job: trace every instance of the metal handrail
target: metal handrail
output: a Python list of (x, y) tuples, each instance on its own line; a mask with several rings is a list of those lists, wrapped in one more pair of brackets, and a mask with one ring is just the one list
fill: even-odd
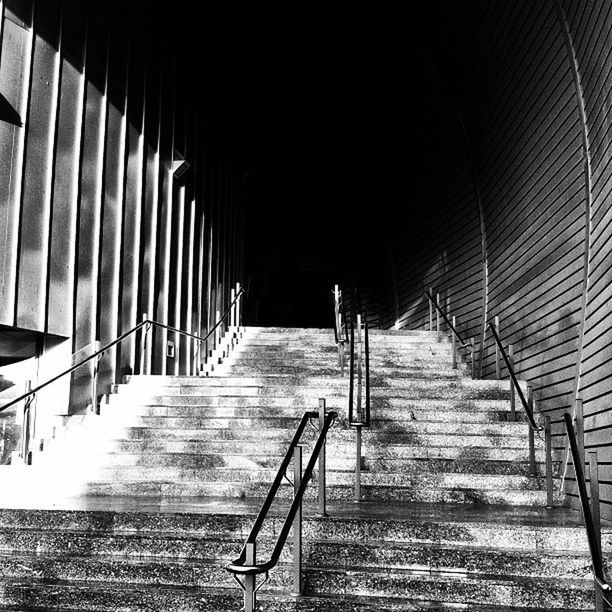
[(489, 326), (492, 332), (495, 341), (500, 350), (503, 359), (505, 363), (514, 386), (518, 394), (531, 426), (534, 431), (542, 431), (543, 427), (537, 424), (535, 421), (532, 409), (530, 404), (525, 397), (517, 378), (513, 367), (503, 346), (496, 329), (492, 322), (489, 322)]
[(240, 556), (226, 566), (226, 570), (236, 575), (254, 575), (267, 573), (277, 565), (297, 512), (302, 502), (303, 495), (313, 473), (314, 467), (328, 432), (337, 416), (337, 412), (329, 411), (326, 416), (308, 463), (301, 480), (300, 485), (295, 495), (284, 522), (269, 560), (264, 563), (246, 564), (247, 544), (254, 544), (284, 478), (292, 458), (294, 449), (298, 446), (302, 435), (310, 419), (318, 418), (319, 414), (314, 411), (308, 411), (304, 413), (285, 456), (274, 480), (254, 523)]
[(335, 344), (347, 342), (346, 333), (347, 328), (346, 317), (342, 295), (342, 292), (336, 284), (333, 291), (334, 299), (334, 334)]
[(150, 319), (145, 319), (132, 328), (89, 356), (81, 360), (76, 364), (20, 396), (14, 399), (0, 407), (0, 412), (34, 395), (39, 391), (63, 377), (75, 371), (86, 363), (102, 355), (107, 351), (141, 329), (146, 326), (147, 330), (154, 325), (178, 333), (191, 337), (201, 342), (205, 342), (216, 330), (227, 317), (238, 300), (245, 291), (241, 288), (234, 299), (227, 308), (222, 316), (204, 338), (191, 333), (167, 325)]
[(445, 321), (448, 327), (460, 343), (461, 343), (462, 347), (467, 347), (471, 345), (465, 342), (461, 337), (453, 324), (449, 319), (437, 302), (429, 292), (425, 292), (424, 295), (429, 299), (431, 303), (437, 310), (441, 315)]
[[(353, 411), (355, 363), (355, 335), (354, 324), (351, 322), (350, 353), (350, 372), (349, 377), (350, 381), (349, 392), (349, 408), (348, 412), (349, 420), (349, 425), (359, 427), (370, 427), (370, 387), (369, 364), (369, 336), (367, 320), (364, 318), (365, 373), (363, 373), (361, 362), (360, 360), (357, 368), (359, 408), (361, 408), (361, 394), (362, 382), (365, 377), (365, 403), (364, 408), (365, 418), (361, 421), (356, 421), (353, 417)], [(361, 326), (361, 317), (358, 316), (358, 326)]]
[(582, 462), (572, 421), (572, 416), (567, 412), (563, 414), (568, 437), (575, 473), (589, 547), (594, 577), (595, 586), (599, 589), (602, 597), (608, 605), (612, 605), (612, 588), (605, 578), (600, 539), (589, 502), (586, 486), (586, 482)]

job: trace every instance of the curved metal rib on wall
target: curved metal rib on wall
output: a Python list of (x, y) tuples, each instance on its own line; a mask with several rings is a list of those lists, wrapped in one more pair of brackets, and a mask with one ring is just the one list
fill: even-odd
[[(612, 380), (609, 374), (612, 346), (612, 277), (610, 263), (612, 259), (612, 209), (610, 205), (612, 170), (610, 151), (612, 114), (610, 110), (610, 92), (612, 88), (612, 6), (604, 0), (599, 0), (587, 3), (562, 2), (560, 12), (564, 21), (566, 41), (573, 60), (577, 92), (582, 104), (584, 141), (589, 160), (590, 196), (585, 224), (589, 224), (588, 243), (588, 260), (585, 264), (586, 281), (581, 326), (580, 361), (575, 385), (577, 394), (583, 399), (585, 419), (585, 446), (588, 452), (597, 452), (600, 464), (601, 496), (604, 512), (608, 518), (612, 515), (612, 493), (611, 478), (612, 456), (609, 443), (612, 424)], [(572, 472), (568, 470), (568, 480), (572, 481)]]
[[(612, 7), (601, 0), (588, 3), (564, 3), (567, 18), (561, 22), (556, 3), (517, 2), (471, 3), (477, 10), (463, 10), (450, 3), (441, 17), (439, 42), (450, 62), (449, 73), (456, 75), (453, 89), (468, 130), (486, 226), (488, 273), (487, 313), (482, 312), (481, 286), (469, 281), (475, 269), (470, 251), (482, 267), (480, 219), (472, 214), (473, 193), (467, 198), (466, 185), (474, 186), (464, 156), (446, 156), (446, 150), (457, 151), (457, 133), (441, 112), (431, 136), (444, 138), (431, 162), (429, 190), (414, 190), (413, 197), (428, 210), (416, 212), (415, 227), (393, 240), (402, 327), (425, 327), (428, 312), (421, 300), (422, 290), (433, 287), (449, 310), (473, 329), (482, 330), (483, 314), (489, 319), (499, 315), (503, 342), (514, 346), (518, 375), (532, 383), (543, 412), (552, 416), (557, 450), (565, 449), (561, 413), (572, 410), (578, 384), (585, 405), (587, 447), (599, 450), (603, 476), (602, 497), (604, 504), (612, 504), (612, 490), (608, 484), (611, 455), (608, 441), (612, 419), (612, 381), (605, 375), (611, 361), (612, 237), (612, 121), (610, 93), (612, 89)], [(494, 349), (490, 338), (482, 348), (482, 373), (485, 378), (495, 376)], [(469, 217), (473, 233), (460, 252), (451, 246)]]
[[(585, 339), (585, 323), (589, 293), (592, 221), (591, 217), (592, 205), (592, 177), (589, 135), (584, 96), (575, 48), (565, 12), (559, 0), (554, 0), (554, 2), (566, 47), (568, 59), (571, 66), (580, 121), (584, 162), (584, 228), (584, 249), (583, 282), (580, 315), (579, 342), (577, 351), (576, 368), (574, 387), (574, 398), (579, 397), (581, 383), (582, 361)], [(563, 481), (566, 478), (569, 458), (569, 448), (566, 448), (563, 470)], [(575, 491), (570, 491), (571, 494), (575, 495)]]

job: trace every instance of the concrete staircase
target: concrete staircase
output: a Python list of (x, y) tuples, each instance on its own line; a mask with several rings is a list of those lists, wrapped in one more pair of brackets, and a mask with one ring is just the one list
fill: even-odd
[[(429, 332), (371, 332), (372, 428), (363, 432), (362, 503), (354, 503), (355, 432), (347, 425), (348, 382), (340, 376), (332, 330), (246, 328), (231, 359), (204, 378), (132, 377), (114, 390), (100, 416), (90, 415), (61, 438), (50, 442), (31, 466), (3, 468), (0, 478), (5, 510), (0, 511), (1, 610), (239, 611), (241, 593), (223, 566), (238, 554), (303, 411), (316, 409), (319, 397), (341, 415), (327, 439), (329, 519), (314, 516), (315, 486), (310, 487), (305, 514), (304, 597), (290, 597), (290, 543), (280, 564), (260, 592), (261, 610), (345, 611), (446, 610), (592, 610), (592, 585), (586, 538), (578, 517), (564, 506), (547, 509), (543, 478), (529, 476), (527, 422), (510, 422), (508, 382), (470, 380), (464, 365), (453, 371), (449, 339)], [(272, 547), (291, 488), (286, 485), (257, 549), (262, 560)], [(537, 461), (543, 475), (543, 445), (538, 439)], [(612, 530), (604, 530), (604, 550), (610, 550)]]

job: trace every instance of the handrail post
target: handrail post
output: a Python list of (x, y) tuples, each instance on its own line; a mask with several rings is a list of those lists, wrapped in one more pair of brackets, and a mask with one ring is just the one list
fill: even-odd
[(576, 405), (576, 435), (580, 459), (583, 467), (586, 465), (586, 459), (584, 441), (584, 419), (583, 402), (581, 398), (575, 399)]
[[(146, 374), (146, 363), (147, 357), (146, 353), (147, 349), (147, 335), (148, 329), (146, 325), (141, 329), (140, 355), (140, 366), (139, 368), (140, 374)], [(143, 322), (147, 321), (148, 317), (148, 313), (143, 313), (141, 317), (141, 321)]]
[[(496, 342), (495, 344), (495, 358), (496, 378), (498, 380), (502, 379), (501, 378), (500, 357), (499, 348)], [(494, 325), (497, 333), (499, 336), (499, 317), (495, 315), (494, 320)]]
[[(91, 392), (92, 407), (91, 409), (94, 414), (99, 414), (99, 408), (97, 398), (97, 380), (99, 369), (99, 364), (104, 354), (104, 353), (99, 354), (94, 361), (93, 370)], [(95, 345), (95, 350), (98, 351), (100, 347), (100, 342), (96, 340)]]
[(593, 518), (593, 522), (595, 530), (595, 535), (598, 542), (599, 548), (601, 551), (601, 522), (600, 509), (599, 486), (599, 476), (597, 452), (589, 452), (589, 468), (590, 490), (590, 501), (591, 511)]
[[(31, 426), (31, 406), (34, 396), (30, 396), (24, 400), (22, 429), (22, 433), (21, 456), (24, 464), (30, 464), (31, 462), (30, 446)], [(25, 393), (29, 393), (32, 388), (31, 380), (27, 379), (25, 383)]]
[(230, 302), (232, 305), (230, 315), (230, 321), (229, 325), (232, 331), (235, 327), (235, 321), (236, 321), (235, 317), (236, 313), (234, 300), (235, 298), (235, 291), (233, 287), (230, 291)]
[[(537, 469), (535, 457), (535, 436), (533, 427), (529, 426), (529, 456), (530, 472), (532, 476), (537, 476)], [(528, 384), (528, 403), (530, 407), (533, 415), (535, 413), (536, 400), (534, 397), (532, 386)]]
[[(516, 393), (512, 378), (510, 377), (509, 381), (510, 383), (510, 401), (511, 419), (514, 423), (516, 420)], [(514, 360), (514, 356), (513, 345), (509, 343), (508, 348), (508, 359), (513, 372), (515, 363)]]
[(440, 312), (439, 310), (440, 306), (439, 301), (440, 303), (440, 294), (436, 292), (436, 304), (439, 308), (436, 308), (436, 332), (439, 333), (440, 331)]
[(358, 348), (357, 371), (357, 404), (356, 406), (359, 419), (362, 415), (362, 382), (363, 377), (362, 348), (362, 326), (361, 315), (357, 314), (357, 327), (358, 333), (357, 342)]
[(471, 378), (474, 379), (475, 377), (475, 341), (474, 336), (470, 338), (471, 368)]
[[(215, 342), (214, 347), (215, 351), (219, 347), (221, 340), (221, 325), (218, 325), (215, 331)], [(221, 319), (221, 314), (219, 310), (217, 310), (216, 313), (216, 323), (219, 323)]]
[[(324, 517), (328, 516), (326, 509), (326, 440), (324, 440), (319, 456), (318, 463), (318, 512), (319, 516)], [(319, 398), (319, 432), (323, 431), (325, 423), (325, 412), (326, 402), (324, 398)]]
[[(244, 612), (255, 612), (256, 608), (256, 574), (246, 574), (244, 580)], [(247, 542), (245, 547), (246, 555), (245, 564), (252, 566), (256, 565), (256, 542)]]
[(429, 331), (433, 331), (433, 306), (432, 302), (433, 296), (433, 288), (430, 288), (429, 294), (432, 298), (428, 300), (429, 306)]
[[(295, 516), (293, 524), (293, 590), (292, 594), (296, 596), (301, 594), (302, 590), (301, 577), (302, 547), (302, 504), (300, 503)], [(302, 476), (302, 447), (298, 444), (294, 449), (293, 457), (294, 477), (293, 486), (294, 484), (294, 499), (298, 496), (298, 492), (301, 484)]]
[(551, 418), (547, 414), (544, 418), (545, 448), (546, 474), (547, 502), (547, 507), (552, 508), (554, 504), (553, 479), (552, 468), (552, 451), (551, 428)]
[[(452, 368), (457, 370), (457, 355), (456, 340), (455, 333), (451, 333), (452, 353)], [(453, 329), (455, 329), (456, 321), (456, 317), (452, 315), (452, 323)]]
[(355, 476), (355, 483), (354, 502), (361, 502), (361, 473), (362, 451), (362, 427), (360, 424), (355, 427), (356, 431), (356, 453)]

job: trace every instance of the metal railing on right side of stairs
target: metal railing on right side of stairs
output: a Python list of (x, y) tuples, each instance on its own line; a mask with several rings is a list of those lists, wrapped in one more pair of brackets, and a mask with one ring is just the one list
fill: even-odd
[(362, 443), (362, 434), (363, 428), (369, 428), (371, 423), (370, 378), (369, 355), (369, 331), (366, 317), (358, 314), (356, 323), (351, 323), (350, 344), (349, 390), (348, 413), (348, 425), (355, 428), (356, 434), (355, 479), (354, 500), (358, 502), (362, 500), (361, 485)]
[[(23, 402), (23, 414), (22, 437), (19, 454), (25, 463), (31, 463), (32, 436), (35, 429), (35, 413), (34, 401), (38, 392), (64, 377), (73, 373), (85, 364), (92, 362), (97, 364), (104, 353), (141, 331), (141, 364), (146, 364), (151, 361), (147, 355), (150, 351), (147, 343), (148, 333), (153, 326), (189, 337), (197, 343), (196, 355), (200, 356), (202, 344), (208, 347), (208, 343), (212, 337), (212, 349), (207, 358), (216, 356), (215, 351), (222, 350), (223, 355), (232, 348), (231, 340), (225, 346), (222, 342), (224, 335), (221, 331), (224, 324), (230, 321), (229, 329), (234, 328), (240, 324), (240, 301), (245, 290), (238, 285), (235, 294), (232, 290), (233, 298), (222, 315), (218, 314), (217, 321), (204, 337), (149, 319), (145, 315), (142, 321), (121, 335), (96, 350), (86, 357), (79, 360), (70, 367), (33, 388), (28, 388), (26, 392), (13, 399), (0, 407), (0, 412)], [(97, 411), (96, 400), (94, 396), (92, 410)], [(97, 367), (93, 368), (93, 375), (97, 377)], [(91, 384), (93, 389), (96, 385), (95, 377)]]
[(594, 579), (595, 599), (595, 612), (606, 612), (612, 609), (612, 590), (609, 582), (605, 575), (602, 552), (601, 537), (601, 528), (597, 452), (589, 453), (589, 467), (590, 501), (587, 491), (586, 479), (583, 468), (584, 460), (572, 422), (572, 415), (566, 412), (564, 416), (564, 421), (568, 438), (571, 455), (575, 473), (590, 553)]
[[(588, 463), (590, 496), (587, 490), (587, 480), (584, 472), (586, 461), (584, 434), (584, 418), (582, 400), (578, 396), (574, 403), (573, 413), (563, 412), (563, 420), (567, 435), (567, 443), (564, 461), (565, 465), (559, 488), (561, 492), (570, 460), (574, 466), (579, 499), (590, 553), (594, 579), (595, 605), (595, 612), (612, 612), (612, 587), (604, 572), (601, 538), (601, 510), (599, 498), (599, 473), (597, 452), (589, 452)], [(516, 421), (516, 399), (517, 395), (526, 414), (529, 426), (529, 449), (530, 471), (532, 475), (537, 476), (535, 453), (535, 435), (541, 436), (543, 431), (545, 447), (547, 507), (552, 507), (554, 503), (551, 420), (550, 416), (544, 415), (542, 426), (536, 422), (536, 398), (531, 385), (527, 385), (527, 399), (517, 378), (514, 366), (514, 352), (511, 343), (504, 349), (499, 332), (499, 317), (495, 316), (488, 324), (494, 340), (495, 350), (494, 358), (496, 379), (501, 381), (501, 361), (505, 363), (510, 379), (511, 419)], [(440, 315), (446, 323), (454, 338), (463, 342), (456, 330), (455, 317), (450, 320), (439, 305), (439, 294), (433, 300), (433, 290), (425, 294), (430, 301), (429, 329), (433, 330), (433, 312), (436, 311), (436, 330), (440, 331)], [(474, 377), (474, 343), (472, 338), (472, 377)], [(576, 431), (573, 425), (575, 419)]]
[[(302, 594), (302, 504), (305, 491), (314, 471), (315, 465), (318, 461), (318, 516), (327, 516), (325, 501), (325, 446), (327, 434), (337, 416), (336, 412), (325, 412), (325, 399), (319, 399), (319, 412), (311, 411), (305, 412), (302, 417), (269, 491), (259, 512), (239, 557), (226, 566), (226, 570), (233, 574), (244, 594), (244, 612), (257, 612), (257, 591), (267, 582), (270, 571), (277, 565), (291, 530), (293, 529), (293, 585), (292, 594), (296, 596)], [(257, 538), (269, 513), (283, 480), (288, 478), (286, 472), (293, 463), (293, 482), (289, 481), (294, 490), (293, 499), (286, 516), (269, 559), (264, 562), (257, 561)], [(318, 420), (318, 434), (310, 458), (304, 471), (302, 471), (302, 446), (300, 442), (307, 425), (312, 420)], [(255, 584), (259, 575), (265, 575), (262, 584)]]
[(456, 316), (451, 316), (450, 319), (441, 307), (439, 301), (439, 294), (434, 298), (432, 289), (424, 294), (429, 302), (429, 330), (433, 332), (434, 326), (434, 317), (435, 319), (435, 329), (438, 334), (441, 330), (441, 317), (446, 324), (448, 329), (451, 333), (452, 353), (452, 365), (453, 369), (457, 369), (458, 361), (457, 355), (459, 350), (469, 350), (470, 355), (471, 377), (475, 378), (475, 343), (474, 338), (470, 338), (467, 342), (461, 337), (457, 330)]
[(334, 336), (338, 351), (338, 363), (341, 370), (341, 376), (344, 376), (345, 360), (345, 348), (348, 341), (348, 329), (346, 321), (346, 317), (342, 292), (338, 285), (335, 285), (333, 292), (334, 300)]
[(333, 291), (334, 299), (334, 333), (335, 341), (338, 347), (339, 363), (342, 377), (344, 373), (346, 354), (345, 344), (348, 344), (349, 354), (349, 382), (348, 425), (355, 428), (356, 434), (355, 476), (354, 499), (358, 503), (361, 499), (362, 429), (370, 427), (371, 421), (369, 346), (369, 332), (366, 315), (356, 314), (356, 321), (351, 321), (349, 337), (341, 289), (336, 284)]

